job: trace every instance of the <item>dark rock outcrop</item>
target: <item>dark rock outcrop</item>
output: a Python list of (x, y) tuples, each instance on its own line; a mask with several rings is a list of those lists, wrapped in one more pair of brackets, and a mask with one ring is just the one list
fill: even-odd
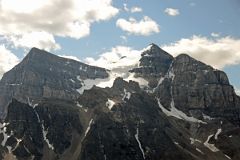
[(34, 108), (26, 104), (21, 103), (13, 99), (13, 100), (8, 107), (8, 113), (5, 122), (1, 136), (5, 139), (4, 146), (8, 149), (8, 153), (7, 150), (4, 155), (10, 154), (14, 154), (18, 159), (41, 159), (47, 155), (49, 159), (53, 159), (64, 153), (70, 147), (72, 143), (75, 139), (76, 135), (81, 135), (83, 131), (82, 125), (81, 125), (77, 108), (72, 108), (72, 106), (67, 103), (63, 101), (57, 103), (51, 100), (44, 101), (40, 104)]

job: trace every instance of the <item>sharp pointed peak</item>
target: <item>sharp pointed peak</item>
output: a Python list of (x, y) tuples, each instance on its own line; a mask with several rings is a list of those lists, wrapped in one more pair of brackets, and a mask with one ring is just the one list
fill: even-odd
[(142, 56), (147, 56), (154, 55), (152, 56), (160, 55), (164, 55), (171, 58), (172, 60), (173, 58), (173, 56), (161, 48), (156, 44), (154, 43), (149, 44), (144, 50), (143, 48)]
[(41, 49), (34, 47), (33, 48), (32, 47), (27, 55), (28, 56), (35, 56), (40, 54), (43, 55), (43, 54), (46, 55), (50, 55), (54, 56), (52, 55), (57, 56), (49, 52), (42, 49)]
[(51, 61), (55, 60), (58, 61), (56, 60), (61, 61), (70, 61), (69, 59), (62, 57), (59, 56), (49, 52), (45, 50), (34, 47), (33, 47), (25, 57), (23, 61), (32, 61), (36, 62), (35, 61), (39, 63), (39, 62), (44, 61)]
[(160, 48), (157, 44), (154, 43), (150, 43), (149, 46), (153, 47)]
[(160, 49), (160, 48), (157, 44), (153, 43), (150, 43), (147, 47), (143, 49), (143, 51), (147, 51), (152, 49), (155, 48)]

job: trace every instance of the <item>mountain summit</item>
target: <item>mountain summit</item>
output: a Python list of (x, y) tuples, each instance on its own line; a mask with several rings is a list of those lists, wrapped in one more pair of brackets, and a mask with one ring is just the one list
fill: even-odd
[(34, 48), (29, 53), (18, 65), (4, 75), (0, 83), (0, 109), (1, 113), (0, 134), (0, 159), (7, 160), (11, 159), (28, 160), (53, 160), (57, 159), (66, 160), (124, 160), (173, 160), (177, 159), (182, 160), (240, 160), (240, 97), (236, 95), (234, 89), (231, 85), (226, 74), (185, 54), (174, 57), (154, 44), (150, 44), (142, 53), (138, 64), (130, 67), (127, 73), (121, 74), (117, 72), (98, 67), (92, 66), (76, 61), (59, 57), (48, 52)]
[(108, 75), (107, 70), (102, 68), (91, 66), (74, 60), (62, 58), (48, 52), (34, 48), (33, 48), (21, 62), (10, 71), (5, 74), (2, 79), (0, 83), (0, 91), (1, 89), (0, 98), (0, 114), (2, 118), (6, 116), (7, 110), (7, 105), (13, 97), (26, 104), (29, 100), (32, 101), (36, 101), (43, 98), (54, 98), (58, 99), (71, 100), (76, 98), (79, 93), (75, 90), (81, 88), (83, 84), (82, 81), (86, 79), (106, 78)]

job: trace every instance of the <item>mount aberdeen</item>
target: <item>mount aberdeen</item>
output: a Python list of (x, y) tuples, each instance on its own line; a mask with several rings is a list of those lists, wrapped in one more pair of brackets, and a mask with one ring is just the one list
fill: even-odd
[(110, 70), (85, 64), (77, 61), (60, 57), (34, 47), (25, 58), (9, 72), (5, 73), (0, 82), (0, 159), (7, 160), (143, 160), (240, 160), (240, 98), (236, 94), (225, 73), (201, 62), (185, 54), (181, 54), (176, 57), (172, 56), (153, 43), (142, 52), (140, 59), (136, 59), (136, 64), (128, 67), (121, 67)]

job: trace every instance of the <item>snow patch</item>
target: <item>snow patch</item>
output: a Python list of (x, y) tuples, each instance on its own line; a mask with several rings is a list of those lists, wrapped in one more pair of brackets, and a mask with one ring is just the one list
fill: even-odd
[(202, 115), (205, 121), (206, 120), (213, 120), (215, 119), (203, 113), (202, 114)]
[(86, 79), (84, 80), (80, 79), (80, 76), (77, 76), (77, 78), (81, 83), (81, 88), (77, 89), (77, 91), (79, 94), (83, 94), (84, 90), (90, 90), (94, 85), (101, 88), (110, 87), (112, 87), (113, 83), (115, 79), (116, 77), (117, 79), (117, 75), (111, 72), (108, 73), (109, 76), (106, 78), (102, 78), (90, 79)]
[(158, 86), (162, 84), (162, 83), (165, 78), (166, 77), (161, 77), (159, 81), (158, 82)]
[(23, 85), (21, 83), (19, 84), (7, 84), (5, 85), (14, 86), (18, 86)]
[(216, 133), (214, 137), (217, 141), (219, 134), (223, 131), (221, 130), (223, 129), (219, 128)]
[(49, 140), (47, 138), (48, 130), (45, 130), (45, 128), (43, 124), (43, 122), (41, 126), (42, 126), (42, 131), (44, 140), (47, 144), (50, 149), (54, 150), (54, 148), (52, 144), (50, 144)]
[(73, 83), (77, 83), (72, 79), (69, 80)]
[(124, 94), (122, 99), (124, 102), (126, 98), (127, 99), (129, 100), (131, 96), (131, 92), (128, 92), (124, 87)]
[(115, 79), (118, 77), (118, 74), (117, 74), (113, 72), (108, 72), (109, 76), (108, 78), (102, 79), (101, 80), (98, 84), (95, 85), (102, 88), (108, 87), (112, 87), (113, 84)]
[(148, 45), (145, 49), (144, 47), (142, 50), (142, 52), (150, 51), (153, 46), (153, 44)]
[(91, 119), (87, 128), (85, 132), (85, 138), (91, 128), (92, 122), (93, 124), (93, 119)]
[(198, 148), (195, 149), (203, 155), (205, 154)]
[(229, 155), (224, 154), (226, 158), (227, 158), (231, 160), (231, 157), (227, 156)]
[(175, 77), (175, 75), (172, 67), (167, 74), (166, 77), (173, 80)]
[(87, 80), (82, 80), (81, 83), (82, 87), (81, 85), (81, 88), (77, 89), (77, 92), (79, 92), (79, 94), (83, 94), (84, 90), (89, 90), (95, 85), (103, 79), (85, 79)]
[(196, 142), (202, 143), (200, 140), (192, 138), (190, 138), (191, 144), (194, 144)]
[(78, 102), (77, 101), (77, 106), (81, 108), (83, 108), (83, 106)]
[(33, 109), (35, 114), (36, 114), (38, 121), (38, 123), (41, 123), (39, 115), (35, 109)]
[(85, 80), (80, 80), (84, 87), (77, 90), (81, 95), (84, 92), (82, 91), (92, 88), (93, 84), (99, 87), (103, 88), (108, 87), (112, 87), (114, 81), (117, 77), (121, 77), (126, 81), (132, 80), (133, 81), (138, 82), (141, 88), (144, 89), (148, 88), (148, 81), (141, 77), (135, 77), (135, 73), (130, 73), (129, 71), (138, 66), (139, 66), (141, 55), (143, 52), (151, 49), (153, 45), (151, 44), (146, 48), (140, 51), (136, 50), (132, 50), (134, 49), (128, 47), (118, 46), (112, 49), (112, 51), (102, 54), (98, 59), (88, 58), (85, 59), (85, 63), (92, 65), (106, 68), (112, 71), (109, 72), (109, 77), (105, 79), (100, 79), (99, 83), (98, 80), (99, 79), (83, 81)]
[(204, 147), (205, 146), (213, 152), (218, 152), (219, 150), (220, 149), (216, 148), (214, 144), (210, 144), (209, 142), (210, 138), (214, 135), (212, 134), (213, 135), (209, 135), (207, 139), (204, 143)]
[(82, 105), (78, 102), (76, 103), (77, 107), (78, 107), (82, 109), (86, 112), (88, 112), (88, 108), (84, 108), (83, 105)]
[(30, 100), (29, 96), (27, 99), (28, 101), (28, 105), (32, 107), (33, 109), (37, 106), (39, 105), (37, 104), (33, 104), (33, 100), (30, 101)]
[(108, 100), (106, 103), (106, 107), (110, 108), (108, 109), (111, 110), (112, 108), (115, 104), (115, 102), (109, 99)]
[(6, 143), (9, 137), (10, 137), (13, 135), (12, 131), (10, 135), (9, 136), (6, 132), (7, 130), (6, 126), (10, 124), (8, 123), (2, 123), (4, 124), (0, 123), (0, 134), (3, 134), (3, 139), (1, 143), (1, 146), (5, 146)]
[(143, 78), (139, 77), (135, 77), (135, 73), (129, 73), (128, 77), (124, 79), (125, 81), (129, 82), (131, 80), (139, 83), (140, 87), (143, 89), (147, 87), (148, 87), (148, 81)]
[(22, 139), (19, 139), (15, 137), (15, 138), (17, 142), (17, 143), (14, 148), (15, 149), (10, 150), (12, 151), (15, 151), (18, 147), (20, 142), (22, 142)]
[(139, 129), (137, 128), (135, 136), (135, 138), (137, 142), (142, 153), (143, 158), (145, 159), (145, 154), (140, 141), (139, 138)]
[(210, 70), (203, 70), (204, 74), (207, 74), (209, 71)]
[(178, 142), (174, 142), (175, 145), (179, 145), (179, 143)]
[(153, 88), (152, 92), (154, 93), (159, 86), (161, 85), (165, 78), (166, 77), (161, 77), (158, 82), (157, 86), (154, 88)]
[(176, 108), (175, 107), (174, 102), (172, 99), (170, 106), (171, 106), (170, 111), (168, 110), (164, 107), (162, 105), (160, 102), (159, 98), (157, 98), (158, 104), (160, 108), (163, 112), (164, 113), (168, 116), (170, 116), (180, 119), (185, 120), (191, 122), (197, 123), (201, 123), (206, 124), (206, 122), (201, 121), (203, 120), (195, 119), (197, 118), (187, 116), (184, 112), (181, 111)]
[(165, 78), (171, 79), (173, 81), (175, 77), (174, 70), (173, 72), (172, 63), (174, 62), (172, 62), (167, 72), (164, 76), (165, 77), (161, 77), (158, 82), (157, 86), (154, 88), (153, 88), (152, 92), (155, 92), (157, 88), (161, 85)]
[(11, 146), (7, 146), (7, 147), (9, 154), (12, 150), (12, 147)]

